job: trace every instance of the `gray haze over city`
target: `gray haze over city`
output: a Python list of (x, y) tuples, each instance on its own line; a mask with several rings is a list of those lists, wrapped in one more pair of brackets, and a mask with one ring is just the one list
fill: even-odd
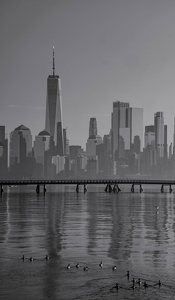
[[(125, 177), (130, 176), (144, 176), (173, 177), (174, 137), (174, 100), (175, 90), (174, 86), (175, 66), (174, 57), (175, 43), (174, 22), (175, 1), (111, 1), (77, 1), (68, 1), (1, 1), (0, 20), (1, 28), (0, 37), (1, 41), (0, 56), (0, 92), (1, 104), (0, 119), (1, 131), (1, 161), (9, 176), (13, 177), (17, 170), (21, 177), (54, 178), (88, 176), (94, 177), (113, 176)], [(51, 108), (49, 97), (55, 95), (55, 105)], [(9, 175), (7, 169), (7, 160), (13, 170)], [(10, 159), (8, 157), (7, 137), (10, 142), (9, 147)], [(55, 118), (54, 124), (49, 125), (50, 120)], [(20, 170), (31, 169), (27, 173)], [(52, 118), (54, 110), (57, 116)], [(47, 81), (48, 75), (53, 76)], [(55, 46), (53, 59), (53, 45)], [(53, 87), (52, 80), (56, 80)], [(50, 110), (50, 116), (46, 112)], [(56, 129), (51, 130), (51, 126)], [(28, 168), (33, 165), (33, 169)]]

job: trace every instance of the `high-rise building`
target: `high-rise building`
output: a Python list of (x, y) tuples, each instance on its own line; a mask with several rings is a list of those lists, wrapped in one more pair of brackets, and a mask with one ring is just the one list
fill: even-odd
[[(129, 103), (122, 102), (118, 101), (114, 102), (113, 103), (112, 122), (111, 121), (112, 133), (112, 155), (114, 159), (118, 157), (119, 144), (119, 140), (124, 140), (125, 144), (125, 150), (129, 150), (130, 148), (130, 108)], [(124, 139), (120, 139), (120, 135), (122, 138)]]
[(154, 121), (155, 139), (155, 147), (157, 154), (157, 158), (163, 158), (164, 156), (164, 119), (163, 112), (156, 112), (154, 115)]
[(29, 129), (23, 125), (18, 126), (15, 130), (11, 132), (10, 137), (10, 165), (12, 165), (15, 163), (21, 163), (22, 159), (28, 156), (31, 157), (32, 155), (32, 137), (30, 129)]
[(102, 138), (98, 135), (91, 135), (88, 139), (86, 145), (86, 154), (88, 158), (96, 157), (97, 153), (96, 150), (96, 146), (103, 143), (103, 142)]
[(143, 151), (143, 108), (137, 108), (134, 107), (130, 108), (130, 123), (131, 141), (132, 145), (134, 142), (134, 138), (135, 136), (139, 136), (140, 140), (140, 143), (141, 149), (139, 150)]
[(46, 151), (47, 153), (49, 149), (50, 151), (51, 143), (51, 137), (49, 133), (47, 131), (43, 130), (35, 138), (33, 150), (33, 152), (36, 164), (36, 168), (34, 170), (34, 177), (37, 174), (38, 177), (47, 178), (47, 160)]
[(89, 137), (93, 135), (97, 135), (97, 123), (96, 118), (90, 118), (89, 127)]
[(175, 117), (174, 119), (174, 126), (173, 139), (173, 155), (175, 158)]
[(64, 156), (69, 156), (69, 140), (67, 138), (67, 128), (65, 129), (63, 129), (63, 134), (64, 148)]
[(18, 178), (22, 176), (23, 178), (28, 177), (30, 177), (32, 173), (32, 166), (33, 162), (32, 153), (32, 137), (30, 129), (29, 129), (23, 125), (20, 125), (20, 126), (10, 133), (10, 171), (12, 176), (18, 176)]
[(5, 126), (0, 126), (0, 177), (4, 179), (7, 174), (8, 158), (8, 140), (5, 135)]
[(151, 145), (153, 150), (154, 148), (155, 150), (155, 136), (154, 125), (148, 125), (150, 126), (145, 126), (145, 135), (144, 148), (146, 148), (149, 144), (149, 146)]
[(61, 87), (61, 83), (60, 79), (58, 75), (55, 75), (55, 69), (54, 46), (53, 48), (53, 74), (48, 76), (47, 81), (47, 87), (46, 108), (45, 130), (52, 136), (55, 143), (56, 148), (56, 152), (55, 153), (61, 156), (65, 155), (64, 154), (63, 130), (62, 108)]
[(164, 158), (167, 158), (168, 156), (168, 152), (167, 137), (167, 125), (164, 125)]

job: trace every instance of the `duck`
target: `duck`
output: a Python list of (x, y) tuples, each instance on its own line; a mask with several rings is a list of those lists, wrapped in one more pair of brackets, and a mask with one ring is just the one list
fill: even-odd
[(115, 286), (118, 291), (119, 287), (118, 283), (117, 282), (116, 285), (117, 286)]
[(133, 282), (133, 285), (130, 287), (133, 289), (137, 288)]
[(70, 264), (68, 264), (67, 267), (67, 269), (70, 269)]
[(148, 286), (149, 285), (145, 282), (147, 281), (144, 282), (144, 287), (147, 288)]
[(160, 282), (160, 279), (158, 283), (159, 287), (163, 284)]
[(46, 260), (49, 260), (50, 258), (47, 254), (45, 257)]
[(33, 261), (33, 257), (30, 257), (29, 260), (32, 261)]
[(80, 266), (80, 264), (78, 262), (76, 265), (76, 268), (79, 268)]
[(102, 269), (103, 266), (103, 262), (101, 261), (99, 265)]
[(129, 272), (128, 270), (126, 276), (129, 278), (131, 276)]
[(25, 260), (25, 256), (23, 255), (21, 259), (24, 261)]
[(117, 269), (116, 265), (112, 267), (112, 270), (116, 270)]
[(137, 282), (140, 286), (141, 284), (142, 280), (141, 282), (140, 277)]
[(84, 271), (88, 271), (88, 266), (86, 266), (85, 268), (84, 266)]
[(136, 282), (135, 278), (133, 276), (133, 281), (132, 279), (133, 284), (133, 286)]

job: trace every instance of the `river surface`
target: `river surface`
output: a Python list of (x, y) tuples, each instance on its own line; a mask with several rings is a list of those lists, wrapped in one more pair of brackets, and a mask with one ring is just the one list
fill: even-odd
[[(125, 188), (118, 194), (104, 192), (104, 187), (88, 187), (88, 192), (84, 194), (82, 190), (77, 194), (74, 187), (60, 187), (48, 187), (45, 196), (42, 192), (37, 196), (34, 187), (12, 187), (6, 189), (0, 199), (0, 299), (10, 300), (53, 299), (81, 299), (135, 299), (175, 299), (175, 192), (171, 193), (167, 191), (161, 194), (159, 188), (145, 190), (141, 194), (136, 190), (134, 194)], [(136, 282), (133, 289), (133, 278), (142, 280), (140, 285)], [(126, 276), (128, 270), (131, 277)], [(47, 254), (51, 259), (45, 259)], [(103, 266), (98, 266), (102, 260)], [(163, 285), (158, 285), (159, 279)], [(146, 280), (147, 286), (142, 285)], [(119, 289), (115, 289), (118, 282)], [(81, 265), (76, 269), (77, 263)], [(112, 270), (115, 265), (117, 270)], [(66, 268), (70, 263), (70, 269)], [(89, 270), (83, 270), (87, 266)]]

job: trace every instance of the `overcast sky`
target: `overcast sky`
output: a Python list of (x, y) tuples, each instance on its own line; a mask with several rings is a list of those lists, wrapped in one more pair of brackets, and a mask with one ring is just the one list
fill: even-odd
[(46, 88), (47, 78), (52, 72), (52, 47), (55, 46), (55, 56), (56, 74), (61, 77), (63, 112), (63, 125), (67, 130), (67, 134), (71, 145), (79, 144), (84, 147), (88, 136), (89, 118), (97, 117), (98, 134), (102, 136), (109, 133), (111, 122), (111, 114), (114, 101), (130, 102), (130, 107), (142, 107), (144, 111), (144, 125), (154, 124), (154, 112), (163, 111), (165, 123), (168, 127), (168, 143), (172, 141), (174, 119), (175, 115), (175, 0), (169, 0), (19, 0), (0, 0), (0, 125), (5, 125), (7, 134), (22, 124), (30, 128), (33, 136), (37, 135), (45, 126)]

